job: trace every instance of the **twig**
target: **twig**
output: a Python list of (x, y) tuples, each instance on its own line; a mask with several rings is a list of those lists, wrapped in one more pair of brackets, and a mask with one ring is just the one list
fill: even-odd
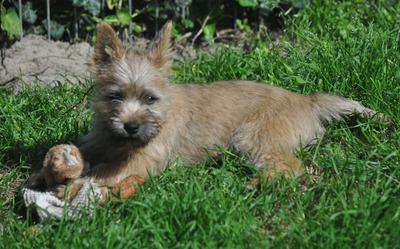
[(200, 29), (194, 37), (192, 41), (192, 47), (194, 44), (195, 40), (199, 37), (201, 33), (203, 33), (205, 26), (210, 18), (210, 17), (208, 14), (207, 16), (203, 22), (201, 27)]
[(15, 76), (10, 79), (6, 80), (2, 82), (0, 82), (0, 86), (4, 86), (15, 80), (19, 79), (20, 78)]
[(179, 42), (185, 39), (186, 39), (192, 35), (192, 34), (193, 33), (189, 32), (183, 35), (177, 39), (176, 38), (176, 42)]
[(71, 111), (71, 110), (75, 108), (79, 105), (86, 99), (87, 99), (89, 93), (93, 88), (94, 87), (92, 84), (84, 94), (80, 101), (73, 105), (74, 106), (69, 107), (67, 111), (66, 111), (61, 115), (64, 115)]
[[(15, 76), (10, 79), (6, 80), (2, 82), (0, 82), (0, 86), (4, 86), (11, 82), (15, 80), (20, 79), (20, 77)], [(47, 70), (48, 69), (50, 68), (48, 67), (47, 67), (42, 70), (42, 71), (31, 74), (25, 75), (22, 76), (33, 76), (35, 77), (41, 74)]]

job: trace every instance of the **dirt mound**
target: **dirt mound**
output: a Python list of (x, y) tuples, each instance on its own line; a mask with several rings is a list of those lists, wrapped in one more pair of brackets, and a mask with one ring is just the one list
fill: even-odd
[[(10, 48), (3, 51), (0, 67), (0, 87), (7, 87), (19, 91), (24, 84), (44, 86), (53, 84), (58, 81), (62, 83), (68, 82), (77, 83), (84, 81), (90, 77), (88, 66), (90, 60), (93, 53), (93, 48), (88, 42), (83, 42), (71, 44), (66, 42), (48, 40), (44, 37), (35, 35), (28, 35), (21, 40), (13, 44)], [(232, 29), (228, 33), (225, 29), (216, 35), (221, 45), (210, 46), (207, 44), (200, 46), (200, 50), (214, 54), (216, 47), (225, 47), (229, 44), (236, 44), (240, 41), (246, 41), (243, 33), (236, 34)], [(174, 41), (173, 45), (176, 56), (182, 58), (195, 58), (197, 53), (195, 49), (184, 39), (179, 41)], [(134, 42), (133, 49), (143, 50), (148, 46), (149, 40), (137, 37)], [(269, 36), (275, 40), (274, 44), (277, 45), (281, 37), (281, 33), (273, 33)]]
[(12, 45), (10, 48), (5, 50), (3, 63), (0, 67), (0, 86), (5, 86), (13, 89), (19, 91), (23, 84), (32, 85), (32, 84), (43, 85), (53, 84), (58, 81), (63, 82), (69, 81), (73, 83), (77, 83), (89, 77), (88, 62), (92, 53), (92, 47), (86, 42), (71, 44), (63, 42), (48, 40), (41, 36), (33, 35), (29, 35)]

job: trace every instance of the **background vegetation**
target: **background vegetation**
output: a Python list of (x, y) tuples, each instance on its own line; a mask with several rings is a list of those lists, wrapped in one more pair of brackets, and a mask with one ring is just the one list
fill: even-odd
[(246, 31), (254, 37), (250, 51), (235, 47), (217, 48), (214, 54), (201, 52), (194, 60), (175, 58), (173, 80), (178, 83), (203, 82), (232, 78), (257, 80), (280, 86), (304, 94), (323, 91), (335, 93), (361, 101), (364, 105), (387, 114), (394, 122), (389, 125), (367, 120), (347, 119), (329, 126), (326, 134), (317, 145), (297, 154), (305, 163), (304, 174), (294, 179), (278, 179), (256, 191), (249, 191), (244, 187), (253, 176), (253, 167), (227, 151), (221, 161), (209, 164), (200, 163), (191, 167), (173, 167), (143, 185), (138, 194), (127, 200), (107, 203), (105, 207), (96, 207), (95, 217), (72, 221), (64, 220), (38, 224), (34, 223), (29, 213), (22, 208), (20, 186), (29, 175), (31, 167), (40, 165), (44, 154), (51, 145), (67, 141), (75, 141), (90, 130), (89, 97), (85, 94), (93, 82), (84, 82), (79, 86), (62, 82), (55, 88), (27, 89), (19, 94), (0, 88), (0, 216), (0, 248), (127, 248), (369, 248), (399, 248), (400, 220), (400, 133), (398, 129), (400, 94), (400, 7), (398, 3), (386, 1), (331, 1), (315, 0), (293, 15), (280, 14), (284, 30), (282, 40), (273, 43), (268, 37), (258, 37), (253, 29)]
[[(132, 1), (132, 10), (130, 15), (128, 1), (112, 0), (59, 1), (51, 0), (50, 4), (51, 14), (51, 38), (69, 41), (74, 41), (78, 39), (90, 40), (94, 33), (96, 25), (101, 18), (114, 26), (117, 30), (125, 30), (132, 20), (132, 34), (136, 36), (152, 37), (162, 24), (171, 19), (175, 21), (174, 34), (178, 37), (185, 34), (185, 38), (196, 39), (200, 36), (203, 40), (212, 41), (216, 36), (217, 30), (236, 28), (242, 30), (258, 29), (259, 24), (267, 25), (271, 28), (276, 28), (278, 24), (277, 8), (292, 8), (299, 9), (304, 7), (308, 0), (242, 0), (232, 1), (182, 0), (154, 0)], [(47, 30), (47, 8), (46, 1), (23, 1), (21, 8), (21, 16), (19, 16), (19, 8), (18, 1), (3, 0), (0, 5), (2, 10), (1, 27), (0, 33), (3, 45), (6, 40), (12, 40), (19, 36), (21, 29), (19, 23), (23, 19), (23, 33), (44, 34)], [(268, 24), (264, 23), (267, 17)]]

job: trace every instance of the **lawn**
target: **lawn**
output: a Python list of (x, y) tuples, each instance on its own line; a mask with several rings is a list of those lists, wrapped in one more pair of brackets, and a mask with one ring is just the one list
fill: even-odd
[(96, 206), (94, 216), (73, 221), (63, 220), (37, 224), (32, 222), (29, 214), (21, 208), (21, 186), (34, 167), (40, 166), (46, 152), (52, 145), (68, 141), (76, 142), (84, 134), (90, 131), (90, 93), (91, 80), (78, 85), (61, 82), (57, 87), (26, 89), (19, 94), (0, 88), (0, 248), (312, 248), (400, 248), (400, 133), (398, 129), (400, 93), (400, 5), (390, 7), (365, 1), (314, 1), (313, 6), (285, 19), (285, 37), (275, 46), (268, 46), (269, 40), (257, 40), (250, 52), (236, 47), (215, 50), (215, 54), (201, 53), (197, 59), (175, 59), (172, 80), (178, 83), (197, 82), (201, 83), (224, 79), (246, 79), (257, 80), (305, 94), (316, 92), (331, 92), (357, 100), (367, 107), (384, 113), (391, 117), (391, 124), (384, 124), (371, 120), (362, 120), (352, 117), (332, 124), (317, 145), (296, 153), (305, 163), (303, 173), (293, 179), (278, 178), (256, 191), (249, 191), (246, 187), (254, 173), (253, 167), (228, 151), (219, 162), (209, 163), (200, 162), (192, 167), (181, 167), (174, 165), (157, 177), (152, 178), (141, 187), (138, 193), (129, 199), (106, 203), (104, 207)]

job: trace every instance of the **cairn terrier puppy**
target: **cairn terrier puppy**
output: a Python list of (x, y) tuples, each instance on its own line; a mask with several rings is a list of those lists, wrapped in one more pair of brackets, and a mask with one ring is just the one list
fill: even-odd
[[(162, 29), (146, 51), (133, 51), (122, 46), (114, 30), (107, 24), (101, 22), (98, 32), (91, 69), (97, 79), (95, 86), (97, 96), (93, 104), (95, 114), (93, 132), (85, 137), (79, 149), (85, 161), (90, 164), (90, 171), (83, 177), (77, 180), (71, 190), (73, 196), (84, 181), (93, 181), (105, 186), (104, 191), (120, 192), (122, 199), (135, 193), (135, 183), (142, 183), (150, 174), (156, 175), (177, 159), (186, 163), (198, 162), (210, 156), (218, 157), (219, 151), (214, 149), (216, 145), (225, 148), (234, 148), (236, 152), (248, 156), (260, 171), (253, 183), (258, 184), (261, 177), (271, 179), (278, 174), (292, 176), (297, 174), (302, 163), (293, 154), (294, 149), (314, 142), (324, 131), (324, 125), (345, 115), (358, 114), (365, 117), (372, 117), (377, 113), (352, 100), (329, 94), (300, 95), (281, 88), (251, 81), (230, 80), (206, 84), (173, 84), (169, 82), (169, 73), (171, 49), (170, 36), (172, 24), (168, 22)], [(382, 114), (377, 115), (382, 118)]]

